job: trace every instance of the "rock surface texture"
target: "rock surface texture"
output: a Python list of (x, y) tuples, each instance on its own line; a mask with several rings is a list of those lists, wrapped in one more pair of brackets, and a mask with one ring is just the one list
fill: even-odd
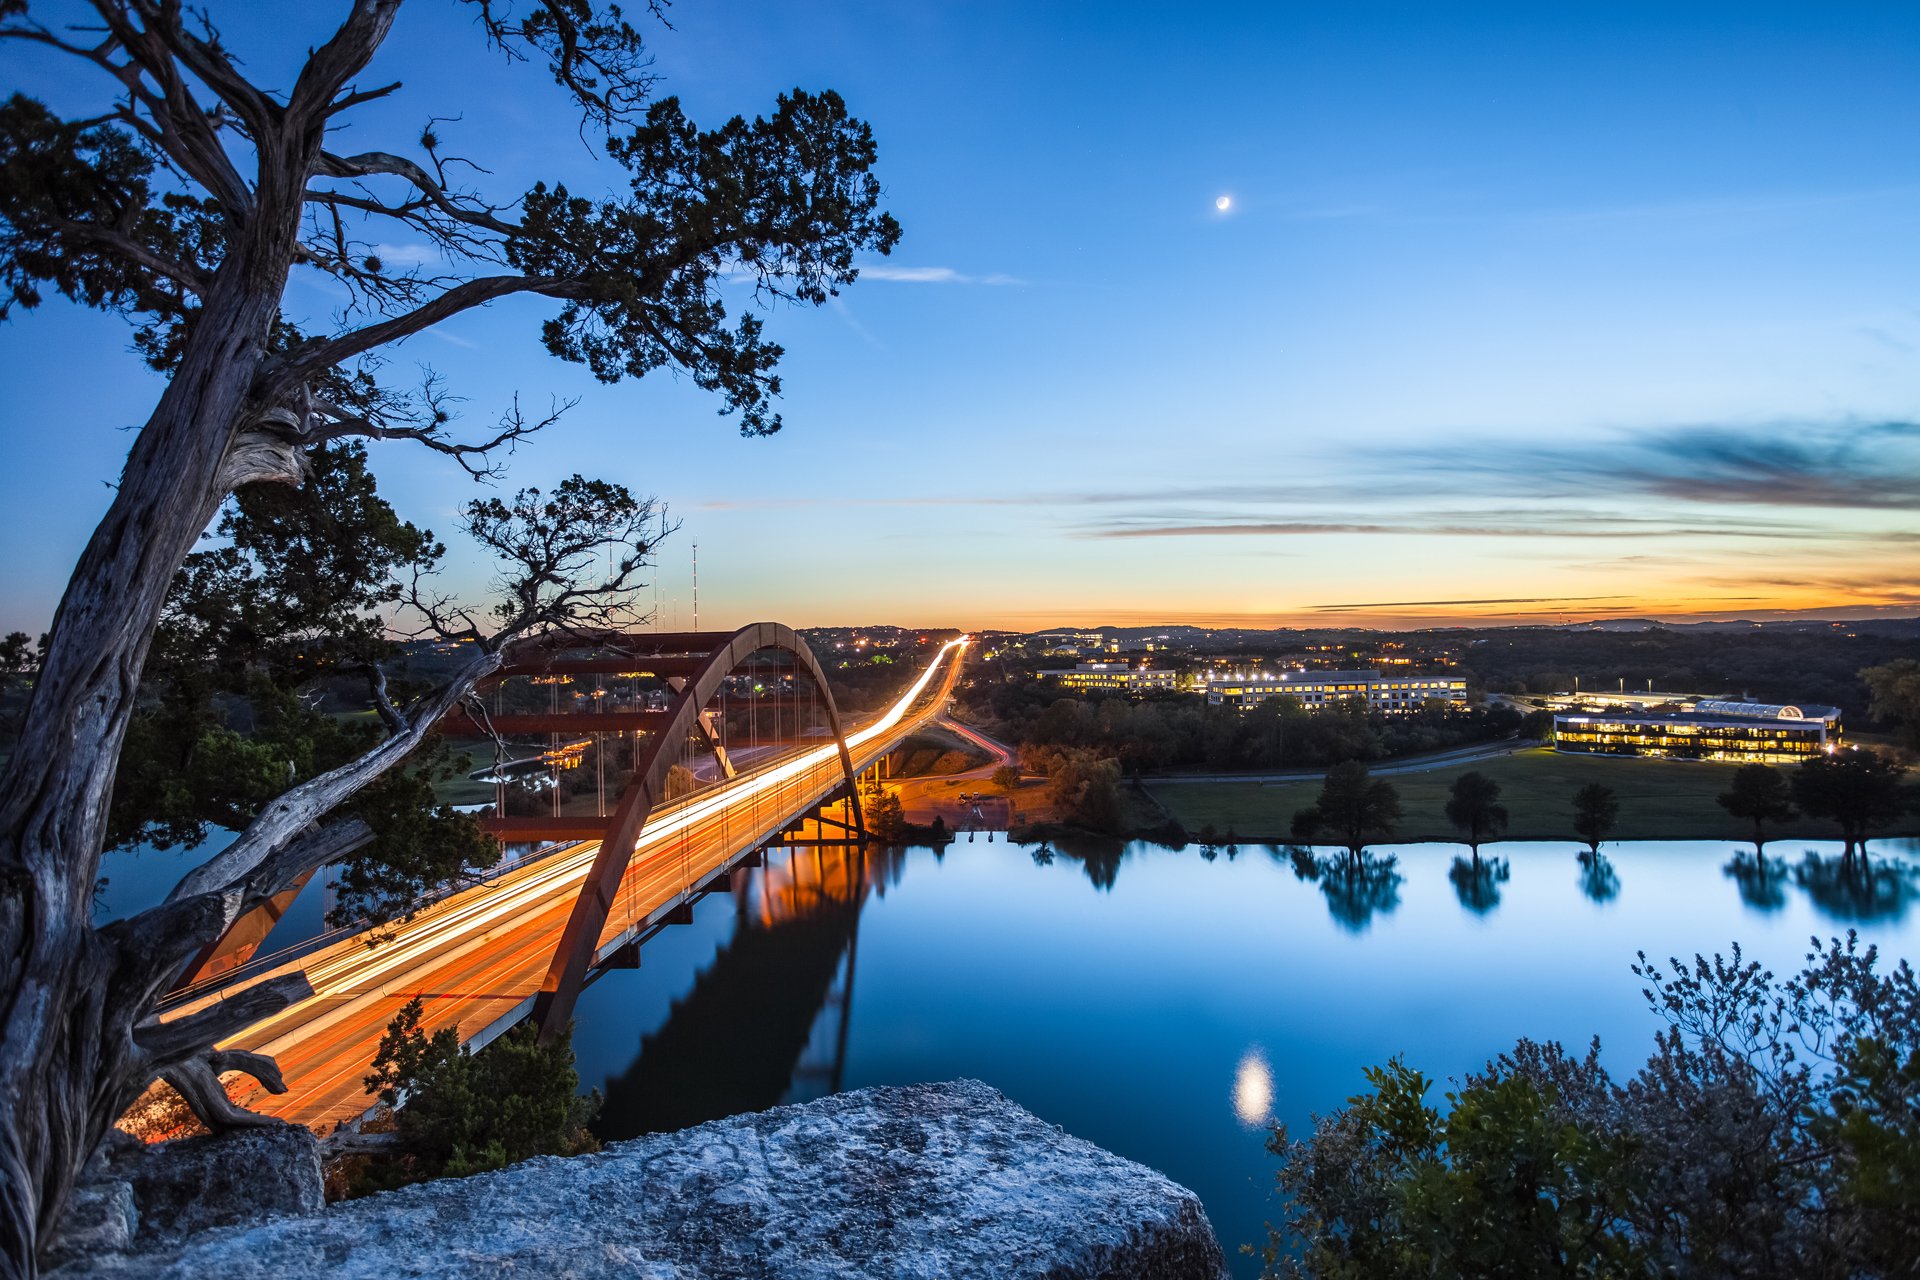
[(1222, 1252), (1197, 1197), (1164, 1176), (1048, 1126), (981, 1082), (962, 1082), (864, 1090), (611, 1146), (600, 1155), (530, 1161), (494, 1174), (424, 1184), (311, 1213), (203, 1233), (180, 1244), (78, 1261), (57, 1272), (63, 1280), (81, 1276), (243, 1280), (270, 1277), (620, 1277), (635, 1280), (951, 1280), (962, 1276), (1047, 1280), (1220, 1280), (1225, 1272)]

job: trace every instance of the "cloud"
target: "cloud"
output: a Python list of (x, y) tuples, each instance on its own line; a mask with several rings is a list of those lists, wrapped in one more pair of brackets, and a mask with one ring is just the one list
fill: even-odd
[(373, 246), (371, 252), (373, 256), (377, 256), (386, 267), (412, 267), (444, 261), (443, 255), (432, 246), (420, 244), (391, 244), (381, 243)]
[(1082, 536), (1106, 539), (1185, 537), (1263, 537), (1337, 534), (1513, 538), (1555, 538), (1610, 539), (1685, 537), (1737, 537), (1795, 541), (1833, 536), (1809, 529), (1731, 522), (1681, 525), (1662, 520), (1599, 516), (1560, 522), (1540, 512), (1541, 518), (1531, 522), (1508, 524), (1441, 523), (1365, 523), (1292, 521), (1164, 523), (1086, 529)]
[(1316, 612), (1419, 607), (1439, 607), (1485, 605), (1560, 603), (1583, 603), (1629, 599), (1624, 594), (1587, 596), (1560, 596), (1372, 602), (1310, 605), (1306, 607)]
[(915, 267), (875, 264), (861, 266), (859, 270), (861, 278), (906, 283), (949, 284), (966, 284), (996, 286), (1023, 285), (1025, 280), (1003, 273), (993, 273), (982, 275), (967, 274), (950, 267)]
[(1870, 422), (1845, 420), (1822, 422), (1785, 421), (1754, 427), (1682, 426), (1618, 434), (1595, 443), (1573, 447), (1529, 448), (1506, 441), (1467, 442), (1455, 447), (1378, 456), (1380, 465), (1415, 466), (1455, 474), (1574, 486), (1591, 493), (1632, 495), (1698, 503), (1846, 509), (1920, 510), (1920, 424), (1901, 420)]

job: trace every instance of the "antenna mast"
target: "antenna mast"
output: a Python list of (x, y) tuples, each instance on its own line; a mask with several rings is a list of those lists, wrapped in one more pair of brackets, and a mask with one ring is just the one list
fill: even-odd
[(698, 562), (698, 545), (696, 540), (692, 545), (692, 626), (695, 633), (699, 632)]

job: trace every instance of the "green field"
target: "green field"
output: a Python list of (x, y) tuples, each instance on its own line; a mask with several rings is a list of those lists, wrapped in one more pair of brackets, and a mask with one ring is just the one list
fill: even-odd
[[(1620, 823), (1611, 839), (1749, 839), (1751, 828), (1730, 818), (1715, 801), (1738, 765), (1706, 762), (1562, 755), (1542, 747), (1495, 759), (1386, 777), (1398, 792), (1404, 814), (1395, 839), (1406, 841), (1453, 841), (1459, 837), (1444, 817), (1444, 806), (1453, 778), (1474, 769), (1497, 780), (1512, 818), (1505, 839), (1572, 840), (1571, 797), (1578, 788), (1593, 781), (1612, 788), (1621, 799)], [(1312, 803), (1319, 783), (1204, 783), (1156, 786), (1148, 779), (1146, 785), (1190, 832), (1208, 825), (1244, 839), (1286, 840), (1294, 812)], [(1838, 834), (1827, 823), (1803, 821), (1782, 827), (1777, 834), (1802, 838), (1834, 838)], [(1920, 821), (1911, 815), (1883, 835), (1920, 833)]]

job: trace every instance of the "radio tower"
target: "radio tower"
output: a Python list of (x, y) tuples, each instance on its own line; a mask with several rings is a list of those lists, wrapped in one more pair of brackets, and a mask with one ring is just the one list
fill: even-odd
[(695, 633), (699, 633), (698, 584), (698, 548), (696, 540), (692, 545), (692, 628)]

